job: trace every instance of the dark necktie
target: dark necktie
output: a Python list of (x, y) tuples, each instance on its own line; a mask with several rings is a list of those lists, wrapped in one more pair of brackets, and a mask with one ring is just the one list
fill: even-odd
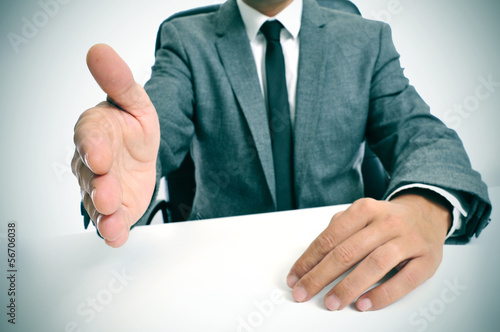
[(277, 207), (278, 211), (293, 209), (295, 204), (294, 199), (293, 170), (293, 155), (291, 123), (286, 83), (284, 58), (280, 41), (281, 30), (283, 26), (279, 21), (268, 21), (262, 25), (261, 30), (267, 41), (267, 48), (265, 61), (266, 65), (268, 112), (269, 123), (271, 135), (276, 185)]

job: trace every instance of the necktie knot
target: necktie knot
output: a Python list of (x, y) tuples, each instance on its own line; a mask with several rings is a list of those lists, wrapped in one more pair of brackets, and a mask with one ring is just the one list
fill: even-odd
[(261, 27), (261, 31), (264, 35), (267, 41), (270, 42), (274, 41), (275, 42), (279, 42), (280, 40), (281, 30), (283, 26), (279, 21), (275, 20), (271, 21), (266, 21)]

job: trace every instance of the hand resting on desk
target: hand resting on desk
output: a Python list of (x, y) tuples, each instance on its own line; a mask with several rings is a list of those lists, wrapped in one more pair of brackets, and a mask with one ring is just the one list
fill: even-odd
[[(391, 202), (362, 199), (355, 202), (345, 211), (334, 215), (329, 225), (314, 241), (293, 266), (287, 278), (287, 285), (293, 289), (293, 296), (297, 302), (307, 301), (336, 279), (358, 263), (356, 267), (327, 294), (324, 299), (326, 307), (331, 310), (340, 310), (355, 301), (358, 309), (362, 311), (375, 310), (385, 307), (406, 295), (433, 275), (442, 260), (443, 246), (451, 220), (449, 209), (421, 195), (407, 194), (394, 198)], [(379, 281), (396, 266), (400, 270), (393, 277), (364, 294), (366, 290)]]

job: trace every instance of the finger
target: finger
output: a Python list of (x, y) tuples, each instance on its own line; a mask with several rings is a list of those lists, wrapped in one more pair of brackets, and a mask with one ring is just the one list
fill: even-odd
[(94, 225), (97, 225), (100, 215), (97, 211), (93, 204), (92, 200), (89, 194), (85, 192), (82, 192), (82, 200), (84, 207), (88, 214), (91, 220), (93, 221)]
[(82, 162), (80, 158), (74, 158), (74, 166), (72, 167), (77, 178), (82, 191), (82, 198), (85, 198), (85, 193), (90, 198), (91, 206), (89, 201), (88, 206), (96, 210), (97, 213), (105, 215), (109, 215), (115, 212), (119, 207), (122, 201), (123, 193), (120, 182), (116, 176), (112, 173), (108, 173), (104, 175), (97, 176)]
[(317, 265), (332, 248), (339, 244), (342, 236), (336, 237), (336, 235), (341, 235), (333, 232), (331, 229), (334, 223), (338, 222), (342, 215), (346, 211), (341, 211), (333, 216), (328, 227), (313, 241), (297, 261), (293, 265), (287, 277), (287, 284), (290, 288), (294, 288), (298, 281), (307, 273)]
[(97, 226), (99, 232), (104, 239), (107, 244), (112, 247), (119, 247), (123, 245), (127, 240), (131, 224), (130, 219), (128, 215), (124, 209), (121, 206), (116, 212), (110, 215), (106, 216), (101, 216), (98, 221)]
[(320, 262), (299, 280), (293, 289), (292, 294), (295, 300), (299, 302), (306, 301), (318, 293), (325, 287), (344, 273), (376, 249), (394, 237), (395, 235), (372, 223), (363, 229), (353, 235), (330, 251)]
[(122, 203), (122, 189), (119, 179), (112, 173), (108, 173), (104, 175), (98, 176), (92, 178), (88, 187), (91, 188), (90, 195), (94, 206), (99, 213), (103, 215), (110, 215), (116, 212)]
[(156, 113), (148, 96), (142, 87), (135, 82), (131, 70), (125, 62), (110, 46), (103, 44), (96, 44), (88, 51), (87, 58), (87, 64), (90, 71), (96, 81), (102, 89), (116, 104), (129, 113), (136, 117), (149, 114)]
[(406, 247), (404, 238), (397, 238), (386, 243), (373, 251), (355, 268), (343, 279), (329, 291), (325, 298), (325, 305), (330, 310), (340, 310), (351, 303), (364, 292), (379, 281), (398, 264), (402, 261), (408, 258), (402, 248)]
[(91, 182), (96, 176), (81, 160), (79, 157), (77, 162), (76, 160), (76, 168), (75, 166), (76, 172), (76, 177), (77, 177), (80, 188), (86, 193), (91, 194), (93, 189)]
[(129, 235), (129, 231), (128, 231), (121, 233), (121, 235), (116, 239), (112, 241), (110, 241), (105, 239), (105, 243), (109, 246), (113, 248), (118, 248), (122, 246), (127, 242)]
[(329, 225), (311, 244), (300, 258), (294, 264), (287, 278), (287, 283), (289, 287), (293, 288), (297, 282), (301, 278), (313, 268), (332, 250), (338, 245), (344, 241), (349, 237), (365, 227), (371, 222), (371, 216), (377, 215), (373, 212), (378, 202), (371, 199), (362, 199), (353, 203), (345, 212), (334, 215)]
[(76, 149), (81, 160), (94, 174), (105, 174), (111, 169), (113, 162), (113, 153), (112, 149), (114, 136), (113, 133), (112, 125), (104, 112), (107, 111), (105, 106), (99, 106), (83, 113), (75, 126), (74, 137), (74, 141)]
[(76, 148), (71, 162), (71, 166), (72, 172), (75, 176), (75, 177), (79, 178), (79, 169), (81, 165), (81, 158)]
[(71, 163), (71, 168), (73, 173), (77, 179), (79, 185), (82, 190), (82, 199), (83, 197), (83, 193), (88, 192), (83, 186), (84, 183), (82, 175), (82, 170), (84, 166), (88, 169), (83, 162), (77, 150), (75, 148), (75, 152)]
[(395, 302), (410, 293), (432, 276), (437, 268), (437, 264), (429, 264), (429, 260), (422, 257), (411, 260), (397, 273), (390, 279), (374, 288), (363, 295), (357, 300), (356, 305), (359, 311), (369, 311), (381, 309)]
[(82, 198), (84, 206), (91, 219), (98, 230), (100, 235), (104, 238), (106, 244), (114, 248), (122, 246), (128, 240), (130, 225), (130, 219), (121, 207), (112, 214), (104, 216), (98, 212), (94, 206), (90, 196), (88, 193), (84, 193)]

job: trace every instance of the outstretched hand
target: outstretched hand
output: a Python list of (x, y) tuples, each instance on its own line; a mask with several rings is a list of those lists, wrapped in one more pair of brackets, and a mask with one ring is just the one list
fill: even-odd
[(145, 90), (136, 83), (128, 66), (111, 47), (99, 43), (90, 49), (87, 56), (87, 64), (97, 83), (108, 96), (108, 100), (84, 112), (76, 123), (74, 132), (75, 152), (72, 162), (72, 169), (79, 182), (81, 189), (84, 206), (106, 243), (113, 247), (122, 246), (128, 238), (130, 227), (137, 222), (147, 209), (152, 197), (156, 181), (156, 163), (160, 138), (160, 129), (157, 113)]

